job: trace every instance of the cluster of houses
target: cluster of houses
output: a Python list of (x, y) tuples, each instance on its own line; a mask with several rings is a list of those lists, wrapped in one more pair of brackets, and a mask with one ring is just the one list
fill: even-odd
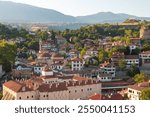
[[(83, 45), (88, 48), (82, 59), (80, 57), (80, 52), (75, 49), (73, 44), (70, 44), (70, 51), (66, 53), (66, 39), (61, 37), (57, 36), (57, 42), (53, 40), (49, 39), (46, 41), (39, 41), (39, 52), (34, 54), (38, 57), (34, 60), (26, 60), (19, 58), (16, 59), (15, 66), (12, 70), (12, 81), (9, 81), (3, 84), (3, 99), (12, 99), (23, 100), (32, 99), (36, 100), (37, 99), (41, 100), (60, 99), (104, 99), (124, 99), (118, 94), (105, 95), (102, 94), (103, 87), (103, 83), (108, 83), (109, 85), (114, 84), (112, 88), (117, 86), (121, 89), (128, 89), (127, 91), (129, 99), (139, 99), (141, 89), (145, 88), (150, 86), (149, 82), (142, 84), (128, 86), (113, 82), (117, 81), (116, 77), (118, 64), (121, 59), (125, 60), (127, 68), (130, 68), (133, 64), (140, 68), (141, 71), (149, 75), (150, 65), (150, 51), (144, 51), (137, 55), (126, 55), (123, 53), (117, 52), (113, 53), (110, 61), (106, 61), (103, 63), (95, 67), (94, 66), (86, 67), (85, 68), (86, 60), (93, 56), (97, 56), (99, 52), (97, 48), (102, 48), (106, 50), (110, 50), (115, 46), (122, 46), (126, 44), (119, 42), (113, 42), (107, 41), (110, 39), (104, 39), (100, 41), (95, 45), (92, 40), (88, 39), (82, 40)], [(146, 35), (146, 40), (149, 40), (150, 36), (145, 32), (146, 28), (142, 28), (140, 32), (142, 36), (139, 38), (131, 38), (131, 44), (128, 46), (131, 52), (138, 47), (138, 48), (142, 48), (141, 42), (141, 38), (144, 38)], [(118, 95), (121, 97), (119, 98), (114, 98)], [(0, 75), (2, 70), (0, 65)], [(104, 88), (109, 89), (109, 86)], [(66, 58), (64, 55), (65, 52)]]

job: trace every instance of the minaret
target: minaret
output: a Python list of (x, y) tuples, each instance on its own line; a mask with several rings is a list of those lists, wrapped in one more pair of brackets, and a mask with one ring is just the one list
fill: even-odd
[(41, 53), (42, 49), (42, 40), (40, 38), (39, 43), (39, 53)]

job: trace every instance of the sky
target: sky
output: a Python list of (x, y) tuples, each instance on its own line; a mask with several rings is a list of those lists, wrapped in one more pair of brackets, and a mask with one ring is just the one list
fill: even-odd
[(140, 16), (150, 17), (150, 0), (0, 0), (1, 1), (11, 1), (19, 3), (23, 3), (44, 8), (53, 9), (60, 12), (65, 14), (68, 15), (77, 16), (81, 16), (93, 14), (100, 12), (108, 12), (121, 13), (125, 13), (133, 15)]

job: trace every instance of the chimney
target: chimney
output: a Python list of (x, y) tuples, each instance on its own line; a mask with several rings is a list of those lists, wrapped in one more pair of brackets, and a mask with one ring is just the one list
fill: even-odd
[(82, 81), (79, 81), (79, 85), (80, 85)]
[(53, 87), (52, 86), (52, 84), (49, 84), (49, 88)]
[(66, 86), (67, 88), (68, 86), (68, 82), (65, 82)]
[(87, 80), (85, 80), (85, 86), (87, 84)]
[(91, 84), (93, 84), (93, 79), (89, 79), (91, 80)]
[(75, 83), (73, 80), (73, 83), (72, 81), (74, 87)]
[(59, 84), (60, 83), (56, 83), (56, 88), (58, 88)]

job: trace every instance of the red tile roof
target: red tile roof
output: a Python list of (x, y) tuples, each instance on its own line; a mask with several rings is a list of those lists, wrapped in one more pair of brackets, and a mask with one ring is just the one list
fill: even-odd
[[(31, 91), (31, 89), (30, 89), (23, 84), (20, 83), (16, 81), (11, 81), (13, 80), (9, 81), (3, 84), (4, 86), (11, 90), (15, 92), (20, 92)], [(25, 88), (25, 90), (22, 89)]]
[(150, 54), (150, 51), (144, 51), (140, 54)]
[(38, 90), (41, 92), (49, 92), (62, 91), (68, 90), (67, 86), (66, 88), (66, 83), (59, 83), (55, 84), (43, 84), (40, 86), (39, 86)]

